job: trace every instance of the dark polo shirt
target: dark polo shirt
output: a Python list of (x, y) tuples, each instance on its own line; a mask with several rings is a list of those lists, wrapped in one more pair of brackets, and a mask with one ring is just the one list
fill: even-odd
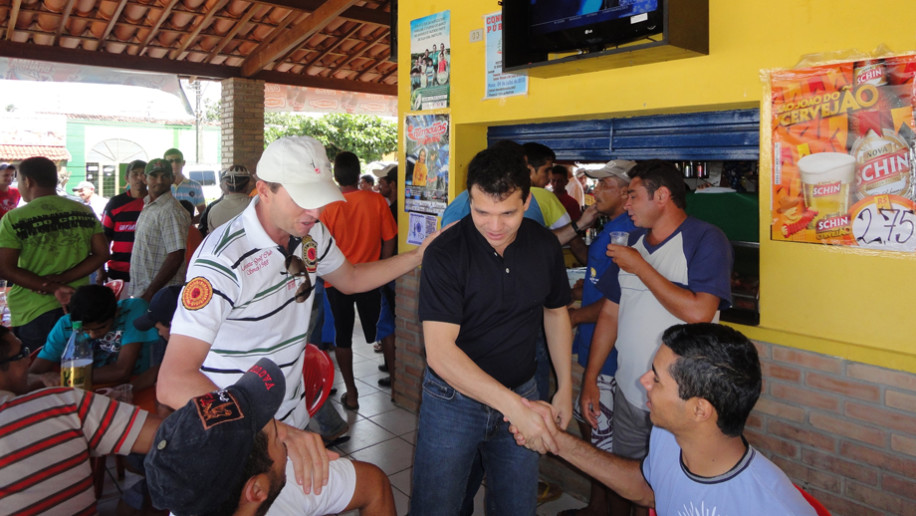
[(555, 236), (534, 221), (524, 219), (515, 239), (500, 256), (479, 232), (469, 214), (431, 243), (423, 257), (418, 314), (421, 321), (437, 321), (460, 325), (457, 344), (481, 369), (507, 387), (513, 388), (530, 379), (535, 373), (535, 342), (543, 324), (543, 308), (565, 307), (570, 302), (570, 291), (560, 246)]

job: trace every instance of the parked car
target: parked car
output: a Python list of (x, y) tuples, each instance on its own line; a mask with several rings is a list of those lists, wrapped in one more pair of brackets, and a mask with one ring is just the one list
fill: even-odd
[(184, 172), (187, 177), (201, 184), (206, 202), (209, 203), (219, 198), (222, 194), (219, 184), (219, 166), (211, 164), (198, 164), (194, 165), (185, 165)]

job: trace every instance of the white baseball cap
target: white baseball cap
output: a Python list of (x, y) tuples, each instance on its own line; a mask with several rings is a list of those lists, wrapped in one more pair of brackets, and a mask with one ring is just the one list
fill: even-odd
[(263, 153), (257, 165), (257, 177), (262, 180), (281, 184), (287, 191), (294, 202), (303, 209), (316, 209), (336, 201), (343, 201), (344, 197), (334, 182), (330, 164), (324, 146), (314, 138), (306, 136), (280, 138), (271, 143)]
[(593, 170), (585, 170), (584, 173), (589, 177), (595, 179), (601, 179), (613, 176), (621, 178), (629, 182), (628, 172), (636, 165), (636, 161), (624, 160), (611, 160), (604, 167)]

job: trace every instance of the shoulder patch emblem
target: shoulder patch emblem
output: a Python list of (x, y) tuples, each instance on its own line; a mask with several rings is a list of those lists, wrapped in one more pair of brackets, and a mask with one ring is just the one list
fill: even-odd
[(212, 298), (213, 290), (211, 283), (206, 278), (198, 276), (189, 281), (182, 292), (182, 305), (189, 310), (197, 310), (207, 305)]
[(239, 404), (233, 395), (227, 391), (223, 390), (215, 393), (210, 393), (193, 399), (204, 429), (208, 430), (214, 426), (224, 423), (241, 419), (245, 417)]
[(302, 241), (302, 257), (307, 269), (308, 273), (315, 273), (317, 269), (318, 259), (318, 253), (317, 244), (310, 235), (306, 235)]

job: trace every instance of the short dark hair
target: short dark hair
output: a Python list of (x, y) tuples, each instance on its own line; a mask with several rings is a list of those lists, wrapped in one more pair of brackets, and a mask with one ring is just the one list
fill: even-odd
[(147, 162), (143, 160), (138, 159), (129, 163), (128, 167), (126, 169), (128, 173), (138, 168), (145, 172)]
[(373, 175), (369, 174), (364, 174), (359, 178), (371, 186), (375, 186), (375, 178)]
[[(227, 488), (229, 495), (219, 507), (204, 514), (204, 516), (233, 514), (237, 510), (245, 483), (253, 476), (270, 472), (273, 462), (268, 451), (268, 438), (264, 429), (255, 436), (252, 449), (247, 458), (243, 467), (243, 473), (238, 484)], [(258, 514), (264, 514), (274, 500), (269, 497), (259, 508)]]
[(398, 166), (393, 166), (382, 179), (384, 179), (390, 184), (397, 184)]
[(639, 162), (627, 173), (631, 179), (639, 178), (641, 179), (650, 197), (654, 194), (657, 189), (663, 186), (670, 191), (672, 200), (677, 207), (682, 209), (686, 209), (686, 187), (681, 174), (671, 162), (662, 160), (653, 159)]
[(554, 165), (550, 170), (550, 175), (555, 175), (562, 176), (568, 179), (569, 177), (569, 172), (568, 168), (564, 165)]
[(39, 187), (46, 188), (56, 188), (58, 183), (58, 173), (57, 166), (48, 158), (40, 156), (26, 158), (20, 164), (19, 172), (21, 176), (26, 177), (35, 182)]
[(525, 155), (527, 158), (528, 165), (532, 166), (535, 170), (546, 164), (549, 161), (556, 161), (556, 156), (554, 151), (547, 146), (536, 142), (527, 142), (522, 145)]
[(738, 331), (726, 326), (712, 323), (695, 323), (672, 326), (663, 333), (662, 340), (678, 357), (668, 370), (678, 385), (679, 398), (686, 400), (696, 396), (706, 400), (717, 410), (717, 426), (727, 436), (740, 436), (747, 419), (758, 399), (761, 391), (761, 369), (757, 350), (750, 340)]
[(72, 321), (79, 321), (83, 323), (94, 323), (103, 322), (114, 318), (117, 308), (117, 300), (112, 290), (102, 285), (86, 285), (78, 288), (71, 298), (69, 305), (69, 309)]
[(360, 167), (359, 158), (353, 153), (348, 151), (344, 151), (337, 154), (334, 164), (334, 178), (340, 186), (354, 186), (358, 183), (360, 172)]
[(504, 146), (493, 146), (476, 154), (468, 166), (467, 187), (469, 194), (473, 186), (477, 185), (484, 193), (501, 200), (509, 196), (517, 189), (521, 191), (523, 202), (527, 199), (530, 189), (530, 174), (521, 155)]

